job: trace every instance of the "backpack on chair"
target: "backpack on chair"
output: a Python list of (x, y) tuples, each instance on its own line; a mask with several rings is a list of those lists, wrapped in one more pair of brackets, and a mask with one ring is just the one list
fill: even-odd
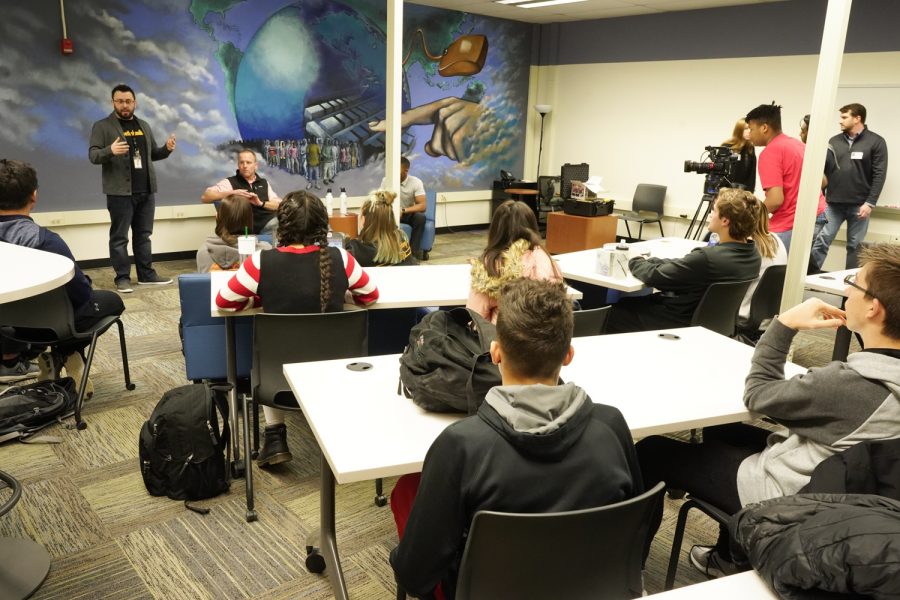
[(227, 395), (231, 389), (230, 385), (191, 384), (172, 389), (164, 394), (141, 430), (139, 438), (139, 450), (142, 477), (149, 494), (156, 496), (167, 496), (172, 499), (183, 500), (188, 508), (197, 512), (209, 511), (188, 506), (187, 501), (204, 499), (216, 496), (228, 490), (231, 482), (229, 469), (230, 447)]
[(432, 412), (458, 412), (474, 414), (491, 388), (502, 383), (498, 367), (492, 363), (489, 352), (491, 341), (496, 337), (496, 327), (475, 312), (465, 308), (455, 308), (447, 311), (436, 311), (428, 314), (410, 332), (409, 344), (400, 358), (400, 387), (403, 393), (420, 407)]

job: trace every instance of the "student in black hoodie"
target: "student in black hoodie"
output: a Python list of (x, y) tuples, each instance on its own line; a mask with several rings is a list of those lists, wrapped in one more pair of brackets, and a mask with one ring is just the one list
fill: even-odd
[(711, 233), (716, 233), (720, 240), (718, 244), (696, 248), (681, 259), (670, 259), (635, 257), (629, 261), (628, 266), (633, 276), (660, 292), (647, 296), (625, 298), (612, 306), (607, 327), (607, 333), (622, 333), (689, 326), (694, 312), (710, 284), (719, 282), (753, 280), (759, 277), (761, 258), (751, 238), (766, 206), (748, 191), (723, 187), (719, 192), (711, 213), (708, 228)]
[[(426, 455), (417, 494), (414, 487), (419, 475), (402, 477), (390, 499), (402, 540), (389, 556), (398, 582), (411, 594), (418, 597), (434, 593), (438, 583), (445, 598), (454, 598), (459, 563), (472, 516), (479, 510), (536, 513), (576, 510), (617, 503), (644, 492), (629, 428), (617, 408), (593, 403), (584, 390), (572, 383), (557, 385), (561, 367), (570, 363), (575, 352), (570, 344), (573, 325), (572, 309), (563, 284), (521, 279), (505, 284), (501, 294), (496, 340), (491, 343), (491, 358), (500, 368), (503, 383), (490, 391), (476, 414), (450, 425), (435, 441)], [(407, 518), (404, 513), (415, 498)]]

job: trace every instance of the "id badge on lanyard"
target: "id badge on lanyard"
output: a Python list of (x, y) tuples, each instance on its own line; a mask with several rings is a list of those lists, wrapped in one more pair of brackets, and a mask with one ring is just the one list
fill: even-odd
[(141, 153), (139, 148), (135, 147), (133, 157), (133, 163), (134, 169), (142, 169), (142, 160)]

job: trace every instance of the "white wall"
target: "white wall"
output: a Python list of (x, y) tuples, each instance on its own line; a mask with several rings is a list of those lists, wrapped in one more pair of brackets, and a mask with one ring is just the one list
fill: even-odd
[[(531, 71), (537, 82), (532, 101), (554, 105), (545, 125), (542, 174), (558, 174), (562, 163), (589, 162), (592, 175), (602, 175), (605, 187), (617, 201), (617, 207), (626, 207), (637, 183), (667, 184), (666, 215), (692, 217), (701, 196), (704, 176), (683, 172), (683, 160), (699, 160), (705, 145), (718, 145), (731, 135), (735, 121), (759, 104), (774, 101), (783, 106), (783, 130), (797, 138), (801, 116), (809, 112), (818, 56), (795, 56), (569, 65), (536, 67)], [(900, 84), (900, 52), (845, 55), (840, 84)], [(900, 234), (898, 213), (880, 209), (871, 223), (868, 240), (886, 240)], [(830, 131), (838, 132), (838, 115), (835, 109), (834, 121), (826, 124)], [(900, 148), (900, 140), (888, 140), (888, 144)], [(896, 113), (878, 117), (897, 119)], [(837, 250), (826, 264), (830, 265), (838, 254)], [(537, 154), (529, 151), (528, 156), (533, 162)], [(532, 122), (532, 137), (538, 134)], [(757, 183), (757, 195), (763, 195)], [(900, 205), (900, 199), (889, 200)]]

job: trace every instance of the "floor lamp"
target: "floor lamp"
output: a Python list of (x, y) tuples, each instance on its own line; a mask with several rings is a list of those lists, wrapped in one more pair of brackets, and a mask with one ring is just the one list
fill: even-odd
[(536, 104), (534, 107), (536, 111), (540, 114), (541, 118), (540, 138), (539, 145), (539, 151), (537, 163), (537, 177), (540, 177), (540, 164), (542, 151), (542, 147), (544, 124), (544, 117), (551, 112), (553, 106), (545, 104)]

